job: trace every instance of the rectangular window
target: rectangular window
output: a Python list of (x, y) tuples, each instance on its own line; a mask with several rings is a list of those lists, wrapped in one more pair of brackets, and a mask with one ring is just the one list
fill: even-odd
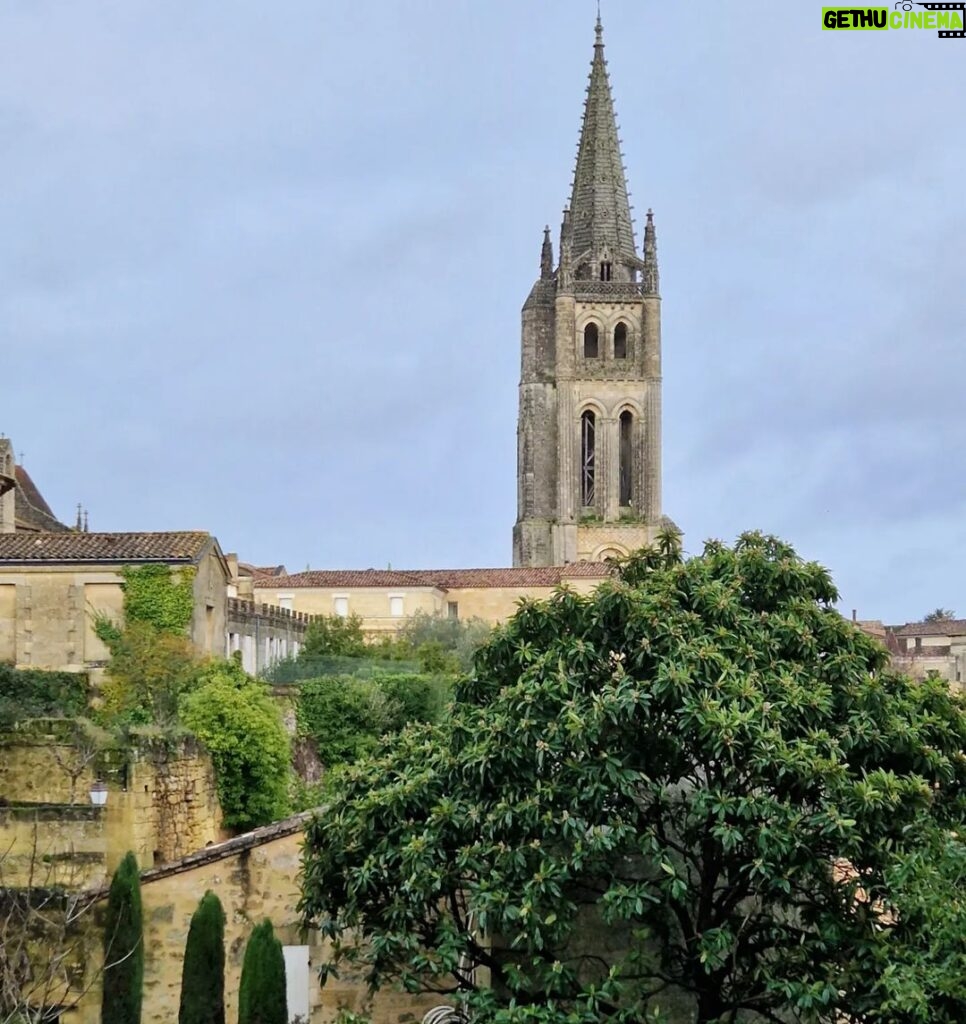
[(458, 620), (459, 616), (459, 609), (458, 602), (450, 601), (447, 605), (448, 618), (452, 620)]
[(281, 609), (293, 610), (293, 595), (279, 595), (278, 600), (278, 604)]
[(341, 617), (347, 617), (349, 614), (349, 600), (347, 596), (337, 596), (333, 598), (333, 604), (334, 614)]
[(283, 946), (282, 949), (285, 966), (286, 988), (288, 1018), (290, 1022), (295, 1020), (308, 1021), (310, 1012), (309, 1000), (310, 984), (310, 950), (307, 946)]
[(400, 595), (393, 595), (389, 597), (390, 612), (390, 616), (396, 618), (404, 616), (404, 597)]

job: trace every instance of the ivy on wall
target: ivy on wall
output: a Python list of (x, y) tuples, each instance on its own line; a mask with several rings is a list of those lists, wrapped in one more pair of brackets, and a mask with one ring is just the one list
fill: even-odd
[(165, 564), (149, 564), (140, 566), (129, 566), (122, 569), (125, 623), (146, 622), (162, 633), (181, 633), (186, 631), (191, 623), (194, 605), (193, 585), (197, 570), (193, 567), (185, 567), (175, 571)]

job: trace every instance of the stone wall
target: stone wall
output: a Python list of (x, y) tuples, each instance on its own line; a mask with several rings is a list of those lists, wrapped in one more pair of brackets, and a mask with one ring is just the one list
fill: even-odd
[[(289, 1010), (293, 1013), (300, 1009), (295, 1000), (301, 1000), (312, 1024), (334, 1021), (342, 1007), (359, 1011), (370, 1007), (362, 978), (345, 977), (320, 988), (316, 971), (325, 948), (316, 935), (303, 936), (296, 911), (304, 815), (262, 829), (209, 848), (176, 863), (142, 874), (142, 897), (145, 926), (145, 958), (143, 1024), (168, 1024), (177, 1019), (184, 949), (191, 917), (200, 899), (209, 888), (219, 896), (226, 914), (226, 1020), (237, 1020), (237, 996), (245, 946), (253, 925), (269, 917), (281, 942), (306, 966), (300, 979), (290, 974), (290, 986), (299, 981)], [(389, 991), (381, 992), (370, 1006), (375, 1024), (403, 1024), (415, 1021), (440, 1000)], [(64, 1024), (99, 1024), (99, 987), (96, 983), (81, 1006), (62, 1017)]]
[[(65, 863), (64, 884), (76, 884), (68, 877), (74, 870), (70, 865), (72, 851), (84, 853), (83, 886), (103, 884), (129, 849), (135, 853), (141, 866), (147, 868), (179, 859), (222, 838), (221, 816), (211, 758), (192, 741), (174, 745), (146, 739), (132, 749), (110, 748), (98, 751), (94, 757), (72, 745), (66, 735), (67, 722), (34, 722), (26, 729), (0, 735), (0, 799), (12, 809), (0, 822), (0, 850), (10, 841), (24, 852), (29, 838), (48, 861)], [(107, 785), (107, 805), (91, 817), (90, 788), (98, 778)]]

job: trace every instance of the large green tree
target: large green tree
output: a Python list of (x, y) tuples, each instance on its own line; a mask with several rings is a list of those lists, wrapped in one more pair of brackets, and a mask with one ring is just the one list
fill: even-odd
[(266, 919), (254, 927), (246, 947), (239, 989), (239, 1024), (288, 1024), (285, 966), (281, 944), (275, 936), (271, 922)]
[(183, 1024), (225, 1024), (224, 987), (225, 954), (224, 943), (225, 914), (218, 896), (210, 890), (205, 893), (191, 919), (185, 950), (182, 975), (182, 983), (178, 1023)]
[(108, 897), (104, 928), (104, 966), (102, 984), (102, 1024), (140, 1024), (141, 1016), (144, 956), (142, 909), (139, 869), (134, 853), (128, 852), (113, 875)]
[[(950, 1022), (965, 1019), (966, 997), (954, 978), (966, 952), (964, 916), (935, 884), (954, 877), (962, 862), (955, 831), (964, 822), (966, 711), (940, 680), (913, 683), (888, 671), (886, 650), (834, 611), (836, 592), (827, 572), (772, 537), (746, 534), (732, 547), (709, 541), (702, 555), (685, 561), (675, 537), (668, 533), (589, 597), (562, 590), (550, 602), (526, 604), (477, 654), (474, 673), (459, 684), (452, 716), (439, 725), (409, 728), (377, 758), (347, 771), (343, 790), (307, 830), (302, 911), (334, 944), (322, 974), (363, 967), (374, 987), (399, 976), (407, 986), (462, 998), (477, 1022), (640, 1023), (656, 1011), (699, 1022), (770, 1021)], [(940, 984), (948, 1001), (937, 1007), (920, 998)], [(933, 943), (915, 924), (928, 921)]]

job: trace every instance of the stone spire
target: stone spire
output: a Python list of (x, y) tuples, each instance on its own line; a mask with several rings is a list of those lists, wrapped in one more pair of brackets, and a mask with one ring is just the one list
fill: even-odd
[(660, 284), (657, 252), (656, 233), (653, 216), (653, 211), (648, 209), (644, 237), (644, 255), (643, 290), (645, 295), (656, 296), (660, 294)]
[(605, 62), (602, 25), (598, 15), (596, 26), (596, 39), (579, 145), (570, 206), (572, 225), (572, 248), (575, 263), (596, 262), (606, 255), (616, 263), (639, 264), (636, 254), (628, 194), (612, 96)]
[(544, 235), (541, 252), (541, 279), (545, 280), (551, 278), (553, 274), (553, 249), (550, 237), (550, 230), (548, 225), (544, 230)]

